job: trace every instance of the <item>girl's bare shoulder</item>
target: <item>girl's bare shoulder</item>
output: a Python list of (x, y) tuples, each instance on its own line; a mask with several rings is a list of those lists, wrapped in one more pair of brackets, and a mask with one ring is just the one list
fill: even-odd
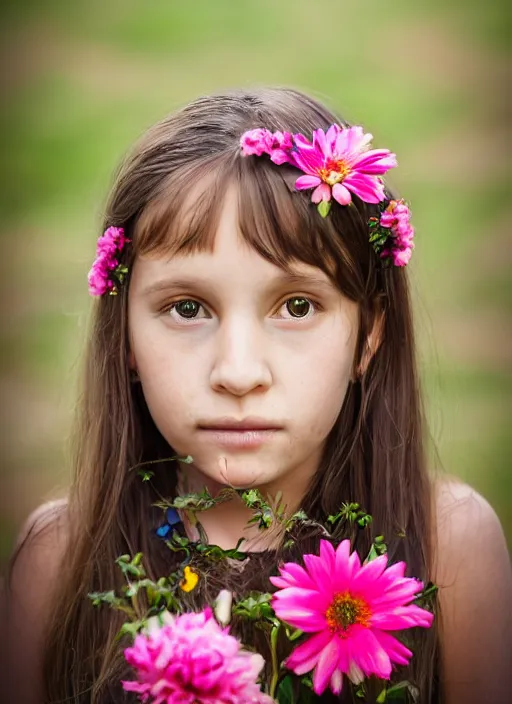
[(505, 535), (496, 513), (486, 499), (468, 485), (455, 479), (446, 479), (436, 482), (435, 499), (434, 580), (438, 586), (439, 620), (443, 681), (446, 703), (494, 701), (496, 704), (507, 701), (510, 683), (509, 654), (512, 650), (512, 612), (509, 606), (512, 599), (512, 573)]
[(12, 696), (7, 701), (22, 701), (28, 704), (38, 704), (43, 700), (42, 662), (46, 628), (51, 609), (54, 590), (58, 584), (69, 535), (68, 508), (67, 499), (45, 503), (32, 512), (21, 529), (12, 555), (10, 569), (2, 590), (2, 614), (4, 626), (7, 632), (4, 641), (9, 644), (7, 652), (0, 657), (3, 673), (3, 685)]
[(37, 508), (30, 514), (20, 531), (13, 552), (6, 587), (6, 595), (13, 609), (20, 607), (23, 613), (35, 612), (38, 620), (43, 620), (41, 611), (57, 578), (69, 537), (68, 506), (67, 498), (47, 502)]
[(28, 516), (19, 533), (13, 553), (12, 572), (16, 571), (18, 562), (22, 563), (29, 559), (38, 561), (43, 560), (48, 568), (57, 563), (67, 543), (69, 531), (68, 512), (68, 502), (67, 497), (46, 502), (38, 507)]

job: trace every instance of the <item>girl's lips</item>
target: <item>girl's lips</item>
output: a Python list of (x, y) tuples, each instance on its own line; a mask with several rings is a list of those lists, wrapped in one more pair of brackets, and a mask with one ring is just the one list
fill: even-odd
[(254, 416), (241, 419), (229, 417), (223, 417), (212, 420), (200, 420), (197, 426), (201, 429), (209, 430), (236, 431), (276, 430), (283, 428), (281, 423), (276, 421)]
[(249, 449), (257, 447), (271, 440), (279, 430), (278, 428), (203, 428), (199, 428), (199, 432), (201, 436), (217, 445), (226, 447), (243, 448)]

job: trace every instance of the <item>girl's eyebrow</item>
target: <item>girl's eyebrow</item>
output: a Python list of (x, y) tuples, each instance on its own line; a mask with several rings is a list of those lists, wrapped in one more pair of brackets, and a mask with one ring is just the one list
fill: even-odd
[[(283, 271), (276, 275), (269, 283), (267, 287), (270, 291), (285, 286), (310, 286), (321, 287), (330, 290), (336, 289), (334, 285), (327, 277), (313, 273), (287, 272)], [(182, 290), (194, 288), (203, 288), (210, 283), (203, 278), (192, 277), (180, 278), (169, 277), (152, 283), (142, 290), (142, 295), (146, 296), (163, 291), (176, 290)]]

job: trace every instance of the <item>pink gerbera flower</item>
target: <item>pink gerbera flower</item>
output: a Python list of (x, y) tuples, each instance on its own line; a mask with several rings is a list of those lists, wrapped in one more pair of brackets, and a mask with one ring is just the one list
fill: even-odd
[(312, 144), (301, 134), (294, 135), (294, 148), (291, 161), (307, 175), (298, 178), (295, 185), (298, 190), (314, 188), (312, 202), (330, 201), (331, 197), (343, 205), (350, 204), (353, 193), (366, 203), (378, 203), (384, 199), (384, 188), (380, 176), (397, 165), (396, 156), (387, 149), (368, 150), (372, 138), (372, 134), (364, 134), (362, 127), (356, 126), (343, 128), (335, 124), (330, 127), (326, 133), (320, 128), (313, 132)]
[(276, 615), (292, 626), (314, 635), (294, 650), (286, 662), (286, 666), (297, 674), (302, 675), (313, 670), (313, 690), (319, 695), (329, 686), (336, 695), (341, 691), (344, 673), (355, 683), (361, 682), (365, 676), (373, 675), (389, 680), (393, 663), (406, 665), (412, 655), (411, 651), (387, 632), (417, 626), (430, 627), (434, 618), (431, 613), (410, 603), (423, 588), (422, 581), (404, 577), (405, 563), (400, 562), (387, 567), (387, 557), (383, 555), (362, 566), (356, 552), (350, 553), (350, 540), (344, 540), (336, 549), (324, 539), (320, 544), (320, 556), (309, 554), (304, 556), (305, 568), (293, 563), (287, 563), (280, 568), (280, 576), (270, 578), (272, 583), (280, 589), (274, 594), (273, 605)]
[(142, 702), (150, 704), (228, 704), (274, 704), (273, 699), (261, 692), (257, 680), (264, 663), (261, 655), (242, 650), (240, 642), (217, 623), (210, 608), (206, 608), (202, 613), (188, 613), (175, 617), (168, 614), (164, 624), (150, 629), (149, 633), (136, 635), (133, 647), (125, 648), (125, 659), (136, 671), (138, 681), (122, 681), (124, 691), (136, 692)]

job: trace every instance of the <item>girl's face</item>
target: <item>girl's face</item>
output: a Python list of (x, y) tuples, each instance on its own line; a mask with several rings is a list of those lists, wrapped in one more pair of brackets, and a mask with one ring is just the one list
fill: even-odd
[(357, 337), (358, 306), (343, 296), (320, 269), (297, 262), (293, 277), (263, 258), (243, 241), (237, 225), (237, 192), (233, 189), (227, 192), (212, 253), (205, 252), (167, 257), (161, 255), (141, 256), (134, 263), (129, 293), (130, 363), (137, 369), (146, 401), (156, 426), (178, 455), (193, 457), (193, 465), (182, 469), (195, 471), (207, 486), (230, 484), (238, 488), (257, 487), (272, 494), (282, 489), (288, 504), (299, 502), (319, 464), (324, 443), (339, 414), (351, 375)]

